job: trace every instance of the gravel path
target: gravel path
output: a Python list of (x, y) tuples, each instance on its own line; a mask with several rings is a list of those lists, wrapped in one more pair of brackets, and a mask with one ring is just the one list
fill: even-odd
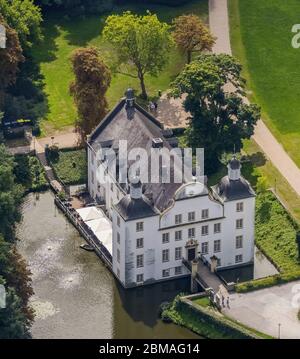
[[(261, 119), (257, 124), (253, 138), (261, 148), (267, 157), (285, 178), (298, 195), (300, 195), (300, 170), (286, 152), (282, 146), (273, 135), (263, 122)], [(212, 32), (217, 38), (217, 40), (213, 50), (216, 53), (226, 53), (231, 55), (229, 22), (227, 0), (209, 0), (209, 16), (210, 28)], [(249, 102), (246, 98), (245, 102)]]

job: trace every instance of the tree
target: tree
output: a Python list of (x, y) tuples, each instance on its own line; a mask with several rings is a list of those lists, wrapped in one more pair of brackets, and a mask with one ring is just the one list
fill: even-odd
[[(177, 78), (172, 85), (172, 95), (180, 98), (183, 94), (187, 95), (183, 103), (185, 110), (191, 113), (189, 126), (185, 133), (189, 147), (200, 147), (205, 149), (205, 170), (207, 174), (212, 172), (218, 167), (219, 159), (223, 152), (232, 151), (234, 147), (238, 152), (242, 147), (242, 140), (251, 137), (254, 131), (254, 127), (257, 121), (260, 117), (260, 109), (254, 104), (249, 105), (245, 104), (242, 97), (244, 94), (244, 82), (241, 76), (241, 66), (235, 59), (228, 55), (224, 55), (202, 54), (198, 59), (188, 64)], [(231, 92), (225, 89), (232, 88)]]
[[(15, 83), (16, 81), (19, 63), (24, 61), (24, 58), (22, 54), (22, 49), (20, 45), (18, 36), (15, 30), (8, 26), (4, 19), (0, 14), (0, 24), (4, 26), (6, 30), (6, 49), (0, 49), (0, 91), (2, 92), (9, 86)], [(1, 105), (3, 101), (0, 100)]]
[(173, 35), (175, 42), (180, 50), (187, 55), (187, 62), (190, 63), (192, 58), (192, 53), (196, 51), (200, 52), (205, 51), (211, 51), (213, 46), (215, 42), (215, 39), (212, 35), (209, 30), (204, 24), (198, 16), (191, 14), (189, 15), (184, 15), (180, 16), (173, 20), (173, 24), (174, 30)]
[(15, 164), (13, 158), (7, 151), (4, 145), (0, 145), (0, 234), (3, 234), (7, 240), (14, 240), (14, 231), (15, 223), (21, 219), (19, 208), (20, 203), (21, 205), (23, 191), (21, 186), (15, 183), (15, 177), (13, 172)]
[(12, 27), (18, 34), (23, 50), (30, 48), (34, 42), (39, 42), (42, 38), (42, 34), (40, 25), (42, 21), (42, 17), (40, 8), (34, 4), (33, 0), (0, 0), (0, 12), (10, 27)]
[(70, 92), (74, 98), (75, 103), (77, 107), (79, 118), (76, 123), (76, 128), (80, 135), (81, 144), (84, 144), (86, 140), (86, 136), (91, 133), (93, 129), (97, 126), (104, 117), (108, 110), (108, 106), (105, 94), (111, 82), (111, 74), (108, 68), (102, 61), (96, 48), (90, 47), (92, 48), (81, 48), (74, 51), (71, 58), (75, 79), (70, 86)]
[(148, 12), (145, 16), (141, 16), (124, 11), (123, 15), (112, 15), (107, 18), (103, 32), (104, 38), (112, 44), (117, 53), (119, 64), (132, 64), (136, 69), (136, 74), (140, 82), (143, 98), (147, 99), (147, 93), (145, 83), (145, 75), (157, 76), (166, 64), (168, 60), (168, 56), (172, 43), (172, 38), (169, 32), (170, 28), (168, 24), (159, 22), (157, 16)]

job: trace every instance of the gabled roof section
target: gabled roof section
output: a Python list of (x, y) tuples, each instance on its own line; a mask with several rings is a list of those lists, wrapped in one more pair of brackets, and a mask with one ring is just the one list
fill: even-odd
[[(132, 148), (142, 148), (146, 150), (149, 157), (148, 165), (151, 163), (150, 154), (152, 147), (152, 141), (156, 138), (161, 138), (163, 143), (163, 147), (167, 148), (171, 150), (172, 146), (165, 137), (163, 125), (154, 117), (133, 101), (132, 106), (127, 106), (126, 99), (122, 99), (108, 115), (102, 121), (88, 138), (88, 144), (96, 151), (99, 146), (106, 147), (104, 144), (110, 143), (108, 147), (117, 148), (120, 140), (126, 140), (128, 153)], [(150, 179), (148, 182), (143, 184), (144, 194), (159, 211), (163, 211), (172, 204), (175, 191), (184, 183), (174, 183), (175, 181), (168, 183), (150, 183)], [(175, 166), (170, 169), (170, 176), (174, 178), (174, 173), (183, 170)], [(150, 172), (148, 166), (148, 174)]]

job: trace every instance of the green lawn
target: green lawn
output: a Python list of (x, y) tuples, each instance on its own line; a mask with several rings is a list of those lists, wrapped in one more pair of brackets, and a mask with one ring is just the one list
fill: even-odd
[[(45, 90), (48, 100), (48, 106), (49, 110), (41, 124), (42, 131), (44, 135), (68, 126), (72, 126), (76, 117), (76, 111), (69, 93), (69, 84), (73, 78), (69, 60), (71, 52), (78, 47), (93, 45), (99, 48), (104, 59), (109, 64), (112, 56), (108, 45), (103, 42), (101, 34), (106, 16), (91, 16), (84, 19), (67, 20), (56, 14), (50, 14), (44, 18), (44, 40), (42, 44), (38, 44), (32, 51), (33, 58), (40, 64), (41, 73), (44, 77)], [(175, 17), (181, 14), (192, 13), (199, 14), (206, 22), (208, 17), (208, 0), (194, 0), (183, 6), (173, 7), (154, 5), (134, 4), (126, 7), (116, 7), (113, 13), (121, 13), (125, 10), (131, 10), (138, 13), (145, 13), (147, 9), (158, 14), (160, 20), (170, 22)], [(169, 64), (157, 78), (151, 77), (146, 77), (146, 84), (150, 95), (156, 95), (159, 90), (165, 90), (178, 73), (184, 64), (184, 58), (175, 48), (170, 54)], [(133, 72), (131, 67), (127, 67), (114, 76), (107, 96), (111, 107), (122, 97), (127, 86), (139, 90), (139, 84), (137, 79), (131, 76)]]
[(229, 0), (230, 21), (231, 29), (231, 41), (234, 55), (244, 64), (244, 75), (248, 82), (249, 95), (251, 99), (261, 105), (263, 118), (273, 133), (296, 163), (300, 167), (300, 70), (300, 49), (294, 49), (291, 45), (291, 41), (294, 34), (291, 31), (293, 25), (299, 23), (300, 5), (299, 0)]
[(87, 182), (87, 168), (86, 153), (85, 149), (80, 149), (82, 150), (59, 151), (59, 158), (55, 161), (51, 161), (51, 164), (55, 172), (57, 177), (66, 185), (83, 184)]

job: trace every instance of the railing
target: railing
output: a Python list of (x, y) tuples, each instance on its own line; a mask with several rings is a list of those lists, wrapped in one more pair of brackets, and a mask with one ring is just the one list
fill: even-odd
[(111, 270), (112, 268), (112, 256), (107, 249), (103, 244), (94, 234), (87, 225), (83, 222), (79, 221), (76, 211), (72, 207), (71, 209), (62, 201), (56, 196), (55, 201), (56, 205), (65, 213), (71, 222), (82, 235), (88, 243), (92, 246), (99, 257), (108, 265)]

